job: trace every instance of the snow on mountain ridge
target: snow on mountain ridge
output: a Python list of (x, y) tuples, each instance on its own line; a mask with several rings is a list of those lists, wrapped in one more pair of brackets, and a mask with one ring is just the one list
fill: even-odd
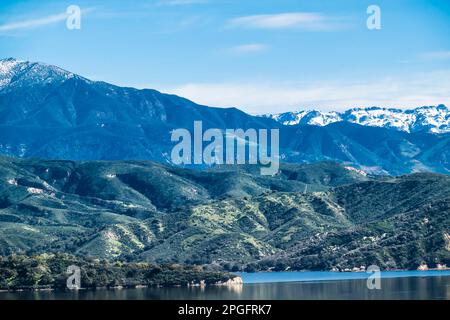
[(7, 58), (9, 59), (4, 59), (0, 60), (0, 88), (9, 84), (14, 74), (15, 69), (21, 62), (11, 58)]
[(49, 83), (57, 81), (61, 82), (76, 77), (83, 78), (73, 73), (52, 65), (44, 64), (46, 63), (23, 61), (17, 60), (13, 58), (0, 59), (0, 91), (10, 86), (20, 86), (25, 84), (28, 86), (34, 83), (38, 84)]
[[(280, 114), (266, 115), (266, 116), (286, 125), (309, 124), (307, 125), (326, 126), (332, 123), (344, 121), (367, 126), (383, 127), (408, 132), (412, 132), (425, 131), (433, 133), (445, 133), (450, 132), (450, 110), (444, 105), (437, 106), (426, 106), (408, 110), (375, 107), (365, 108), (356, 108), (341, 112), (325, 112), (314, 110), (305, 110), (297, 112), (288, 112)], [(36, 84), (62, 83), (67, 80), (72, 78), (81, 79), (89, 84), (95, 82), (82, 77), (58, 67), (42, 63), (24, 61), (20, 61), (13, 58), (0, 59), (0, 91), (5, 93), (15, 88), (30, 87)]]
[(291, 125), (304, 124), (322, 126), (341, 121), (354, 123), (366, 126), (382, 127), (392, 129), (409, 132), (427, 131), (433, 133), (443, 133), (450, 132), (450, 110), (443, 104), (438, 106), (425, 106), (414, 109), (405, 110), (389, 108), (372, 107), (368, 108), (356, 108), (341, 112), (325, 112), (314, 110), (307, 110), (296, 112), (289, 112), (272, 115), (270, 114), (265, 116), (273, 119), (285, 125)]
[(4, 59), (0, 60), (0, 74), (7, 74), (11, 72), (15, 66), (22, 62), (11, 58), (7, 58), (9, 59)]

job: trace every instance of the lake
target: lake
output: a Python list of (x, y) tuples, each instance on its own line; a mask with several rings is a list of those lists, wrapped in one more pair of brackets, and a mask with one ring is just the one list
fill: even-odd
[(339, 299), (347, 300), (360, 299), (394, 299), (398, 300), (411, 299), (438, 299), (450, 300), (450, 270), (445, 271), (394, 271), (381, 273), (381, 290), (368, 290), (367, 285), (368, 273), (332, 272), (275, 272), (243, 273), (239, 274), (245, 283), (241, 286), (225, 287), (208, 286), (204, 288), (196, 287), (177, 287), (110, 290), (85, 290), (61, 292), (46, 291), (32, 292), (0, 292), (0, 299), (31, 299), (36, 300), (59, 299), (93, 299), (102, 300), (106, 299), (157, 300), (203, 300), (207, 299), (228, 300), (237, 300), (241, 299), (258, 300), (291, 300), (300, 299), (308, 300), (312, 299), (316, 300)]

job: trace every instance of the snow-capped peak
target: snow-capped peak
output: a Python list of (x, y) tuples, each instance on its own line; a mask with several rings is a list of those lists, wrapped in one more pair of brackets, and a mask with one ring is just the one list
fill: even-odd
[(0, 74), (5, 74), (11, 72), (15, 66), (22, 62), (12, 58), (8, 58), (6, 59), (1, 59), (0, 62)]
[(21, 62), (12, 58), (6, 58), (8, 59), (4, 59), (0, 60), (0, 88), (10, 83), (11, 79), (13, 76), (15, 72), (14, 71)]
[(334, 122), (341, 121), (339, 114), (336, 112), (322, 112), (314, 110), (304, 110), (306, 111), (295, 112), (291, 112), (274, 115), (268, 115), (272, 118), (283, 124), (288, 125), (293, 125), (303, 123), (311, 124), (312, 125), (325, 126), (329, 124)]
[(49, 65), (44, 63), (40, 63), (17, 60), (13, 58), (0, 59), (0, 89), (3, 89), (9, 85), (21, 85), (24, 81), (29, 85), (35, 83), (39, 83), (41, 84), (51, 82), (63, 81), (76, 76), (74, 74), (58, 67)]
[(425, 131), (433, 133), (443, 133), (450, 132), (450, 110), (444, 105), (426, 106), (408, 110), (375, 107), (365, 108), (356, 108), (341, 112), (325, 112), (314, 110), (310, 110), (270, 115), (265, 115), (285, 125), (309, 124), (310, 125), (325, 126), (332, 123), (341, 121), (354, 123), (366, 126), (371, 126), (388, 128), (408, 132), (414, 132)]

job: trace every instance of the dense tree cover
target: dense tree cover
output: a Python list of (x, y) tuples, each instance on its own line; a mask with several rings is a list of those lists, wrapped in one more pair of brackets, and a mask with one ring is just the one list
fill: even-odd
[(185, 266), (177, 264), (159, 266), (147, 263), (130, 263), (118, 261), (114, 262), (91, 258), (83, 258), (67, 254), (43, 254), (30, 257), (22, 255), (13, 255), (5, 257), (0, 257), (0, 289), (4, 290), (27, 289), (39, 289), (48, 288), (65, 289), (67, 280), (72, 273), (67, 273), (67, 268), (72, 265), (79, 267), (81, 271), (81, 288), (114, 287), (120, 286), (133, 287), (140, 285), (157, 286), (165, 286), (197, 284), (204, 281), (205, 284), (214, 284), (218, 282), (224, 282), (233, 277), (230, 273), (205, 271), (199, 266)]

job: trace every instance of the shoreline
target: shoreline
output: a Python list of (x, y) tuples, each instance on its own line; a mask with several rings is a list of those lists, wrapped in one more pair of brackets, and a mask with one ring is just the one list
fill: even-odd
[[(308, 274), (306, 273), (317, 275), (322, 273), (333, 274), (354, 274), (366, 274), (366, 272), (356, 271), (343, 271), (339, 272), (333, 271), (259, 271), (261, 272), (247, 273), (243, 272), (225, 282), (221, 282), (208, 284), (202, 283), (189, 283), (185, 285), (144, 285), (100, 287), (87, 287), (70, 290), (57, 288), (31, 288), (9, 289), (0, 289), (0, 293), (42, 292), (58, 292), (99, 291), (107, 290), (108, 291), (115, 291), (135, 289), (158, 288), (194, 288), (217, 287), (227, 287), (231, 288), (246, 285), (277, 283), (297, 283), (306, 282), (310, 283), (315, 282), (329, 282), (340, 281), (365, 280), (369, 275), (367, 272), (367, 277), (345, 278), (338, 278), (290, 279), (285, 280), (281, 279), (275, 280), (267, 279), (267, 281), (251, 282), (244, 282), (243, 277), (250, 275), (273, 274), (279, 274), (279, 275), (291, 273), (292, 274), (299, 273)], [(428, 277), (441, 276), (450, 277), (450, 268), (444, 269), (412, 270), (385, 270), (381, 271), (381, 275), (384, 279), (407, 278)], [(417, 273), (415, 274), (409, 274), (390, 276), (385, 273), (398, 273)], [(435, 273), (444, 272), (444, 275), (435, 274), (431, 274), (431, 272)]]
[(171, 285), (163, 285), (159, 284), (151, 285), (147, 285), (141, 284), (129, 286), (112, 286), (90, 287), (82, 287), (74, 289), (64, 289), (51, 287), (41, 288), (26, 287), (15, 289), (0, 289), (0, 293), (17, 292), (47, 292), (45, 291), (54, 292), (65, 292), (90, 291), (113, 290), (142, 289), (149, 288), (177, 288), (182, 287), (191, 288), (196, 287), (203, 288), (207, 286), (210, 287), (230, 287), (244, 285), (241, 276), (235, 276), (226, 281), (207, 284), (202, 280), (198, 283), (188, 283), (184, 285), (179, 284)]

